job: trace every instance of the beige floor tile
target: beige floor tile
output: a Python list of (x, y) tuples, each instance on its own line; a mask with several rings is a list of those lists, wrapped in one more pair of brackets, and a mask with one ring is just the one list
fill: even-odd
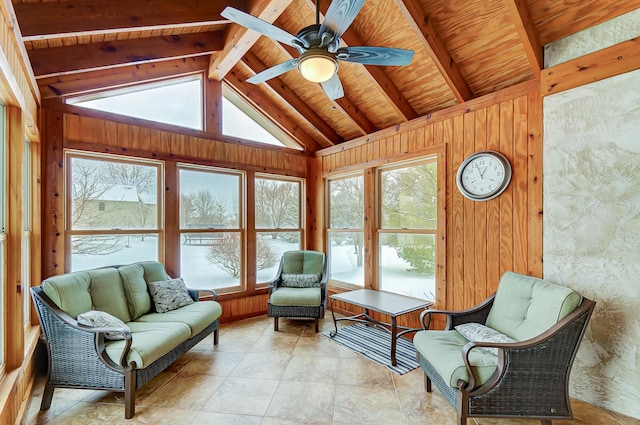
[(204, 374), (220, 376), (228, 376), (238, 365), (247, 354), (243, 352), (223, 351), (202, 351), (197, 354), (187, 365), (182, 368), (181, 374)]
[(339, 349), (340, 345), (328, 340), (328, 339), (322, 337), (318, 334), (317, 336), (306, 338), (301, 338), (296, 347), (293, 354), (297, 356), (302, 356), (339, 357)]
[(279, 384), (279, 380), (255, 379), (229, 377), (224, 382), (217, 390), (203, 408), (205, 411), (243, 415), (254, 415), (263, 416), (265, 413)]
[(279, 379), (286, 368), (291, 357), (289, 354), (285, 353), (271, 352), (273, 353), (247, 353), (245, 356), (231, 373), (230, 376), (251, 378), (274, 379)]
[(333, 424), (332, 419), (319, 420), (321, 419), (310, 419), (306, 420), (300, 419), (274, 418), (276, 417), (264, 417), (260, 425), (329, 425)]
[[(413, 388), (406, 386), (401, 386), (397, 387), (397, 391), (406, 425), (432, 424), (445, 425), (452, 425), (456, 424), (456, 413), (454, 409), (436, 389), (430, 393), (425, 392), (421, 384)], [(467, 423), (472, 424), (473, 420)]]
[(334, 402), (335, 398), (335, 385), (326, 383), (287, 381), (281, 381), (278, 387), (271, 403), (268, 408), (265, 416), (272, 417), (283, 418), (296, 421), (301, 424), (317, 421), (321, 422), (330, 421), (333, 415)]
[(358, 424), (367, 425), (373, 424), (382, 425), (397, 425), (403, 423), (402, 413), (396, 393), (393, 389), (370, 387), (360, 387), (345, 385), (338, 385), (336, 389), (336, 396), (333, 425), (354, 425)]
[(260, 425), (262, 421), (263, 417), (261, 416), (236, 415), (220, 413), (206, 412), (203, 411), (198, 413), (191, 423), (194, 425)]
[(263, 334), (255, 344), (249, 351), (255, 353), (259, 353), (276, 352), (292, 354), (295, 349), (300, 337), (299, 335), (277, 332), (268, 332)]
[(287, 367), (281, 378), (283, 380), (336, 383), (337, 381), (339, 366), (339, 359), (328, 357), (293, 356), (289, 362)]
[(211, 375), (193, 375), (181, 374), (169, 380), (166, 384), (159, 388), (148, 397), (140, 402), (141, 405), (154, 407), (188, 409), (195, 409), (200, 410), (209, 400), (223, 382), (225, 378)]
[(338, 380), (338, 384), (371, 387), (378, 387), (392, 389), (394, 388), (391, 373), (386, 367), (380, 365), (373, 361), (367, 359), (353, 358), (344, 358), (340, 360), (340, 368)]

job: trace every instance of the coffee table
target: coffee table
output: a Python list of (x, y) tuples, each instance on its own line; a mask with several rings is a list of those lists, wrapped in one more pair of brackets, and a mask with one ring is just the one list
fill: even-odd
[[(397, 338), (407, 333), (422, 330), (419, 328), (411, 328), (397, 325), (397, 317), (414, 311), (430, 307), (433, 303), (430, 301), (422, 300), (406, 296), (383, 291), (377, 291), (366, 289), (361, 289), (352, 291), (331, 295), (331, 309), (335, 330), (330, 332), (330, 337), (335, 337), (338, 331), (337, 322), (343, 320), (362, 322), (368, 325), (372, 325), (391, 333), (390, 359), (393, 366), (397, 365), (396, 358), (396, 348)], [(334, 301), (340, 301), (364, 308), (364, 312), (357, 315), (341, 318), (336, 318), (334, 311)], [(373, 318), (369, 315), (370, 310), (384, 314), (391, 317), (391, 323), (382, 322)]]

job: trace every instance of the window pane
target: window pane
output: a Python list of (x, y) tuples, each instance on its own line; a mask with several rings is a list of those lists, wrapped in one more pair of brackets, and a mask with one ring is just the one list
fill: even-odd
[(87, 159), (73, 157), (71, 161), (71, 226), (72, 230), (147, 229), (158, 229), (157, 212), (158, 196), (157, 192), (158, 172), (158, 167), (130, 163)]
[(209, 229), (232, 228), (237, 229), (241, 227), (240, 204), (241, 175), (235, 174), (181, 169), (179, 173), (180, 199), (180, 229)]
[(77, 235), (71, 237), (71, 271), (82, 270), (106, 266), (128, 264), (134, 262), (151, 260), (158, 261), (158, 234), (102, 235), (96, 234), (94, 235)]
[(255, 178), (256, 228), (283, 229), (289, 228), (296, 229), (300, 227), (300, 182), (295, 182), (283, 181), (261, 178)]
[(300, 240), (300, 232), (275, 232), (271, 233), (263, 232), (257, 232), (257, 243), (256, 254), (257, 258), (256, 265), (256, 282), (261, 283), (266, 282), (274, 278), (279, 266), (282, 254), (287, 251), (301, 249)]
[(202, 107), (202, 83), (201, 78), (190, 77), (169, 81), (140, 85), (135, 87), (106, 92), (99, 95), (84, 96), (67, 100), (67, 103), (82, 107), (160, 122), (199, 130), (203, 130)]
[(364, 232), (329, 232), (329, 278), (362, 286), (364, 285), (364, 249), (363, 245), (364, 239)]
[(242, 268), (241, 245), (241, 234), (237, 232), (227, 232), (223, 233), (216, 233), (217, 238), (205, 241), (198, 244), (181, 244), (181, 276), (188, 287), (193, 288), (212, 289), (239, 286)]
[(329, 181), (330, 203), (330, 222), (329, 227), (334, 229), (339, 228), (350, 228), (361, 229), (364, 225), (364, 195), (363, 188), (364, 180), (362, 175), (355, 177)]
[(380, 173), (382, 186), (381, 195), (381, 227), (397, 229), (436, 229), (436, 221), (437, 171), (435, 162), (431, 162), (404, 168), (388, 170)]
[(380, 289), (387, 291), (406, 295), (422, 299), (435, 300), (435, 235), (425, 234), (394, 234), (384, 233), (379, 235), (379, 269)]

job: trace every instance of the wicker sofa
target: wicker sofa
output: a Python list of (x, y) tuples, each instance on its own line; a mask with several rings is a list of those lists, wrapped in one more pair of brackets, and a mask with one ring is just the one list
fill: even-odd
[[(416, 333), (414, 339), (418, 360), (425, 374), (425, 390), (430, 393), (432, 382), (457, 411), (457, 424), (466, 424), (469, 417), (531, 418), (540, 420), (544, 424), (550, 425), (552, 419), (571, 419), (572, 415), (568, 389), (571, 367), (594, 307), (594, 302), (582, 297), (571, 289), (539, 279), (507, 271), (501, 278), (497, 292), (479, 305), (468, 310), (455, 312), (449, 311), (427, 310), (422, 314), (423, 330)], [(433, 314), (446, 314), (446, 330), (427, 330)]]
[[(174, 282), (167, 275), (163, 264), (153, 261), (76, 272), (50, 277), (30, 290), (37, 310), (48, 355), (47, 379), (40, 410), (49, 409), (55, 388), (101, 389), (124, 393), (126, 420), (135, 415), (135, 392), (209, 334), (213, 333), (213, 345), (218, 344), (218, 323), (222, 311), (214, 291), (205, 291), (213, 295), (213, 300), (199, 301), (199, 291), (188, 290), (180, 285), (184, 296), (190, 304), (162, 313), (157, 313), (147, 285), (153, 282), (168, 284)], [(77, 317), (96, 310), (107, 313), (125, 323), (127, 327), (87, 327), (78, 323)]]

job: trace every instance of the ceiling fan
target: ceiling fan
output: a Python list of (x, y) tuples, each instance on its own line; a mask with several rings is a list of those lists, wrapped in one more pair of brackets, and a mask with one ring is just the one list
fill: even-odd
[(333, 0), (328, 9), (324, 21), (320, 24), (319, 0), (316, 1), (316, 23), (301, 29), (295, 36), (263, 20), (231, 7), (226, 7), (220, 14), (231, 21), (293, 47), (299, 52), (300, 56), (267, 69), (248, 79), (247, 82), (258, 84), (296, 68), (305, 79), (312, 82), (320, 83), (328, 97), (334, 101), (344, 95), (342, 85), (337, 74), (338, 61), (358, 63), (367, 65), (396, 66), (409, 65), (415, 53), (410, 50), (382, 47), (357, 46), (353, 47), (340, 47), (340, 40), (342, 35), (352, 23), (366, 0)]

